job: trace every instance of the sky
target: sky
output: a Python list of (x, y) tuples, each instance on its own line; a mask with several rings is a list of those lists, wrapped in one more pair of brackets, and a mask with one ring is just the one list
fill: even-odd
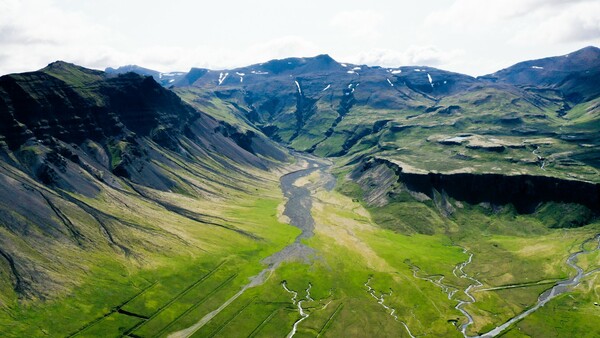
[(225, 69), (289, 57), (307, 57), (327, 53), (340, 62), (394, 67), (412, 65), (429, 66), (476, 76), (491, 73), (520, 61), (565, 54), (590, 45), (600, 46), (600, 0), (436, 0), (422, 1), (386, 0), (308, 0), (298, 1), (276, 0), (235, 1), (149, 0), (0, 0), (0, 74), (37, 70), (54, 61), (61, 60), (96, 69), (134, 64), (164, 72), (173, 71), (186, 71), (193, 67)]

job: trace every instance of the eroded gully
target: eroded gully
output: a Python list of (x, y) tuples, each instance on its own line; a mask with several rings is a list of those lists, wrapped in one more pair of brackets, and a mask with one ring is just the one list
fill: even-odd
[[(311, 248), (301, 243), (302, 239), (313, 237), (314, 225), (314, 220), (311, 213), (312, 206), (310, 185), (297, 186), (293, 184), (299, 179), (308, 176), (317, 171), (320, 171), (318, 186), (330, 191), (335, 187), (335, 178), (328, 172), (331, 165), (328, 161), (303, 154), (295, 154), (297, 159), (306, 163), (305, 168), (286, 174), (280, 178), (280, 187), (287, 201), (285, 205), (283, 214), (289, 218), (289, 223), (302, 231), (292, 243), (261, 261), (268, 266), (258, 274), (250, 278), (249, 283), (245, 285), (235, 294), (217, 308), (203, 317), (195, 324), (185, 329), (170, 334), (168, 338), (185, 338), (189, 337), (199, 330), (246, 291), (247, 289), (258, 286), (264, 283), (275, 269), (284, 261), (291, 260), (307, 261), (314, 252)], [(296, 332), (298, 324), (309, 316), (301, 307), (302, 300), (297, 304), (301, 319), (295, 322), (288, 338), (292, 337)], [(306, 300), (311, 300), (310, 295), (311, 284), (308, 285)], [(284, 283), (285, 290), (291, 292)]]

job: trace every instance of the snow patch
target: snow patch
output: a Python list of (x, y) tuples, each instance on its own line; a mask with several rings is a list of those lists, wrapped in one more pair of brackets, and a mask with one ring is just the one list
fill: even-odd
[(532, 69), (544, 69), (544, 67), (536, 66), (531, 66)]
[(340, 65), (343, 67), (347, 67), (347, 65), (343, 63)]
[(421, 69), (414, 69), (414, 71), (419, 72), (421, 72)]
[(255, 70), (251, 71), (252, 74), (259, 75), (264, 75), (269, 74), (268, 72), (258, 71), (253, 71)]
[(352, 70), (357, 71), (357, 70), (361, 70), (362, 68), (357, 66), (357, 67), (352, 68)]
[(394, 74), (399, 74), (403, 71), (399, 70), (392, 70), (391, 73)]
[(387, 82), (389, 83), (392, 88), (394, 85), (390, 80), (386, 78)]
[(172, 83), (176, 80), (172, 79), (171, 79), (167, 82)]
[(237, 74), (240, 78), (240, 83), (242, 83), (244, 79), (245, 73), (237, 72), (236, 71), (236, 76)]
[(300, 86), (298, 82), (299, 81), (294, 81), (297, 87), (299, 93), (302, 97), (302, 91)]
[(356, 73), (352, 70), (350, 70), (346, 72), (349, 74), (354, 74)]
[(434, 87), (434, 85), (432, 79), (432, 78), (428, 72), (427, 74), (428, 80), (432, 88)]
[(360, 84), (359, 83), (353, 84), (354, 83), (350, 83), (347, 88), (350, 90), (350, 93), (346, 92), (345, 95), (349, 95), (349, 94), (354, 92), (356, 87)]
[(442, 140), (445, 142), (460, 143), (464, 141), (469, 139), (470, 137), (461, 136), (458, 136), (454, 137)]
[(230, 73), (225, 73), (221, 72), (219, 76), (218, 85), (221, 85), (225, 80), (229, 74)]
[(331, 86), (329, 83), (322, 91), (324, 91), (328, 90)]

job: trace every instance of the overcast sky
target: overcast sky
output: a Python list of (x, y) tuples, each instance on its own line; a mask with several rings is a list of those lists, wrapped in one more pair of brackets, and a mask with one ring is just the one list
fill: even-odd
[(589, 45), (600, 46), (600, 0), (435, 0), (423, 1), (377, 0), (303, 0), (297, 1), (275, 0), (234, 1), (148, 0), (0, 0), (0, 74), (36, 70), (55, 60), (62, 60), (97, 69), (134, 64), (162, 71), (187, 70), (191, 67), (228, 68), (293, 56), (311, 56), (328, 53), (338, 61), (390, 67), (405, 65), (426, 65), (473, 75), (487, 74), (523, 60), (565, 54)]

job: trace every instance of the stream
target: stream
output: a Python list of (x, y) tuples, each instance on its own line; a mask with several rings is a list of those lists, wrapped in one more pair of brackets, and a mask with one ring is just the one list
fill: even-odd
[(378, 298), (374, 289), (369, 284), (372, 278), (373, 277), (369, 277), (369, 279), (364, 284), (365, 287), (367, 287), (367, 291), (371, 296), (377, 300), (377, 303), (381, 305), (386, 311), (389, 311), (389, 313), (394, 319), (402, 324), (411, 338), (416, 338), (411, 332), (408, 326), (404, 321), (400, 321), (395, 313), (396, 313), (396, 309), (389, 306), (384, 303), (385, 301), (384, 296), (391, 296), (392, 292), (391, 288), (389, 293), (381, 293)]
[[(301, 305), (305, 301), (313, 301), (310, 295), (310, 290), (313, 284), (309, 283), (307, 289), (305, 290), (306, 294), (305, 298), (297, 302), (297, 306), (299, 314), (300, 314), (301, 318), (294, 322), (292, 329), (286, 338), (292, 338), (295, 334), (297, 330), (298, 325), (303, 321), (309, 317), (309, 314), (305, 312)], [(291, 300), (294, 305), (296, 305), (296, 299), (298, 294), (296, 291), (290, 290), (287, 286), (287, 282), (283, 280), (282, 285), (286, 292), (291, 293), (293, 296)]]
[[(559, 282), (551, 288), (540, 295), (536, 304), (530, 308), (509, 320), (503, 324), (486, 333), (476, 337), (482, 337), (486, 338), (491, 337), (495, 337), (502, 333), (512, 325), (517, 322), (523, 319), (544, 305), (552, 299), (566, 292), (580, 284), (582, 278), (600, 270), (597, 269), (585, 275), (583, 268), (582, 268), (576, 264), (577, 257), (582, 254), (600, 250), (600, 233), (582, 243), (579, 251), (571, 254), (566, 260), (566, 264), (576, 270), (576, 274), (571, 278)], [(588, 241), (596, 241), (598, 243), (594, 249), (586, 251), (584, 247)]]
[[(568, 291), (579, 284), (583, 278), (600, 271), (600, 267), (586, 273), (581, 267), (576, 264), (577, 256), (599, 250), (600, 250), (600, 233), (582, 243), (579, 251), (570, 254), (565, 263), (576, 271), (575, 276), (557, 283), (551, 288), (547, 290), (540, 295), (536, 304), (502, 324), (484, 334), (473, 336), (469, 336), (466, 331), (468, 327), (475, 322), (471, 314), (463, 308), (465, 305), (474, 303), (477, 300), (471, 295), (471, 291), (475, 288), (483, 286), (483, 283), (464, 272), (464, 268), (472, 262), (474, 254), (470, 253), (466, 261), (459, 264), (453, 269), (453, 273), (456, 277), (468, 279), (473, 282), (463, 291), (469, 300), (458, 300), (459, 303), (455, 306), (467, 319), (467, 323), (460, 325), (460, 331), (465, 338), (486, 338), (495, 337), (501, 334), (514, 324), (523, 319), (543, 306), (552, 299)], [(444, 275), (438, 275), (419, 277), (417, 274), (419, 268), (413, 265), (413, 275), (415, 278), (428, 281), (441, 288), (443, 292), (448, 295), (448, 299), (452, 299), (456, 292), (453, 286), (443, 284)], [(585, 250), (584, 246), (590, 241), (597, 241), (596, 247), (591, 250)], [(464, 248), (463, 253), (468, 253)], [(369, 286), (369, 293), (371, 291)]]
[[(250, 278), (249, 283), (245, 285), (235, 294), (217, 308), (203, 317), (193, 325), (185, 329), (170, 334), (168, 338), (186, 338), (191, 336), (199, 330), (240, 296), (249, 288), (262, 285), (279, 265), (286, 260), (295, 260), (308, 261), (314, 253), (313, 249), (301, 243), (302, 239), (313, 237), (314, 221), (311, 212), (312, 205), (311, 196), (311, 186), (321, 186), (330, 192), (335, 186), (335, 178), (329, 172), (330, 162), (307, 155), (295, 153), (297, 160), (307, 162), (305, 168), (286, 174), (280, 178), (280, 187), (286, 200), (283, 214), (289, 218), (289, 224), (299, 228), (302, 232), (297, 237), (293, 243), (288, 245), (281, 250), (266, 258), (261, 262), (268, 266), (258, 274)], [(308, 176), (316, 171), (320, 171), (320, 182), (303, 186), (295, 186), (294, 184), (298, 179)], [(303, 310), (301, 306), (302, 300), (297, 305), (302, 318), (296, 321), (288, 337), (292, 337), (296, 331), (298, 324), (309, 316)], [(293, 299), (294, 305), (297, 292), (287, 289), (286, 283), (282, 285), (286, 291), (296, 294)], [(306, 290), (307, 296), (305, 300), (311, 300), (310, 293), (311, 283)]]
[(539, 155), (536, 153), (539, 149), (539, 146), (537, 146), (532, 152), (533, 155), (535, 155), (539, 163), (541, 160), (541, 164), (540, 166), (542, 170), (545, 170), (545, 162), (544, 158)]
[[(462, 313), (467, 317), (467, 323), (461, 325), (460, 330), (464, 337), (468, 337), (466, 331), (468, 327), (474, 323), (473, 317), (463, 308), (464, 305), (473, 303), (477, 300), (469, 293), (475, 287), (479, 287), (483, 285), (481, 282), (465, 273), (463, 269), (472, 262), (473, 254), (469, 252), (469, 256), (468, 260), (456, 266), (453, 271), (453, 274), (457, 277), (468, 279), (474, 282), (476, 284), (471, 284), (464, 290), (464, 294), (470, 299), (466, 301), (460, 299), (459, 303), (454, 307)], [(466, 249), (462, 249), (464, 253), (467, 253)], [(457, 274), (457, 270), (461, 274), (459, 275)]]

